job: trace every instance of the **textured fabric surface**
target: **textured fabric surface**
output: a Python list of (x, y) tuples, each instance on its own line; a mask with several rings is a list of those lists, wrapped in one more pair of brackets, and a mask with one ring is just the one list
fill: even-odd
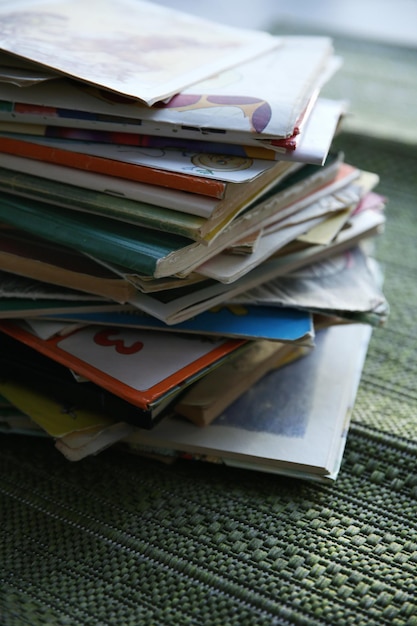
[(110, 450), (75, 464), (67, 463), (49, 441), (3, 435), (0, 439), (0, 623), (5, 626), (88, 625), (263, 625), (284, 624), (323, 626), (371, 625), (417, 626), (417, 256), (417, 178), (415, 147), (343, 134), (336, 142), (345, 152), (347, 161), (381, 174), (380, 192), (389, 197), (386, 234), (377, 243), (377, 255), (385, 269), (385, 292), (392, 309), (387, 328), (374, 330), (358, 395), (341, 472), (336, 483), (323, 486), (286, 478), (184, 461), (171, 466)]

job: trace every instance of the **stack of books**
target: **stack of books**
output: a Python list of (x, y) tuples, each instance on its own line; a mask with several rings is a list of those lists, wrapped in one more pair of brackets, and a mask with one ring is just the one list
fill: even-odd
[(361, 170), (331, 148), (348, 106), (322, 97), (322, 89), (341, 64), (328, 37), (280, 37), (264, 32), (233, 28), (141, 1), (26, 0), (1, 2), (0, 67), (0, 402), (2, 431), (50, 436), (67, 459), (78, 460), (116, 444), (127, 451), (173, 459), (184, 456), (319, 480), (334, 479), (339, 471), (347, 430), (372, 327), (383, 324), (389, 312), (378, 267), (371, 255), (370, 241), (383, 231), (385, 199), (375, 191), (379, 175)]

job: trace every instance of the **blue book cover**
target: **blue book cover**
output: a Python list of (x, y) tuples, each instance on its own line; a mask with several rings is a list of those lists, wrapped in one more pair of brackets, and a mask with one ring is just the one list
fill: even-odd
[(97, 313), (73, 313), (49, 316), (49, 318), (66, 320), (91, 324), (103, 324), (109, 326), (131, 327), (164, 330), (178, 332), (205, 334), (228, 337), (238, 337), (248, 339), (265, 339), (283, 342), (297, 342), (307, 345), (311, 345), (314, 339), (314, 327), (310, 313), (291, 308), (281, 308), (266, 306), (249, 306), (234, 305), (214, 308), (178, 324), (170, 325), (140, 311), (120, 311)]

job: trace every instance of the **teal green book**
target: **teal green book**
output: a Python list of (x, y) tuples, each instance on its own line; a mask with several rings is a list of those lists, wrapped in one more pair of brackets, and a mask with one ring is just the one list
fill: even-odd
[(120, 265), (134, 272), (150, 276), (154, 275), (159, 260), (179, 250), (192, 247), (190, 239), (170, 233), (149, 229), (104, 217), (70, 210), (31, 199), (3, 193), (0, 200), (0, 220), (32, 234), (90, 255), (96, 258)]
[(192, 239), (200, 240), (199, 231), (206, 222), (205, 218), (156, 205), (127, 198), (120, 197), (66, 183), (0, 167), (0, 189), (5, 192), (35, 199), (48, 203), (127, 222), (139, 226), (165, 231)]

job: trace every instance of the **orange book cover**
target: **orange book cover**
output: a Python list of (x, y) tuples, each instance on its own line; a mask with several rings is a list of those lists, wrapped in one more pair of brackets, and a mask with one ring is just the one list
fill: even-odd
[(196, 335), (185, 335), (128, 328), (108, 327), (90, 325), (79, 328), (62, 335), (56, 335), (48, 339), (42, 339), (17, 323), (5, 321), (0, 323), (0, 332), (4, 332), (48, 357), (72, 369), (77, 375), (82, 376), (130, 403), (147, 411), (172, 392), (178, 391), (179, 386), (186, 386), (208, 371), (224, 358), (245, 344), (245, 340), (212, 338)]
[(221, 199), (224, 195), (228, 182), (210, 178), (155, 168), (129, 162), (121, 161), (75, 151), (63, 149), (29, 140), (1, 135), (0, 140), (0, 152), (73, 168), (137, 182), (184, 191)]

